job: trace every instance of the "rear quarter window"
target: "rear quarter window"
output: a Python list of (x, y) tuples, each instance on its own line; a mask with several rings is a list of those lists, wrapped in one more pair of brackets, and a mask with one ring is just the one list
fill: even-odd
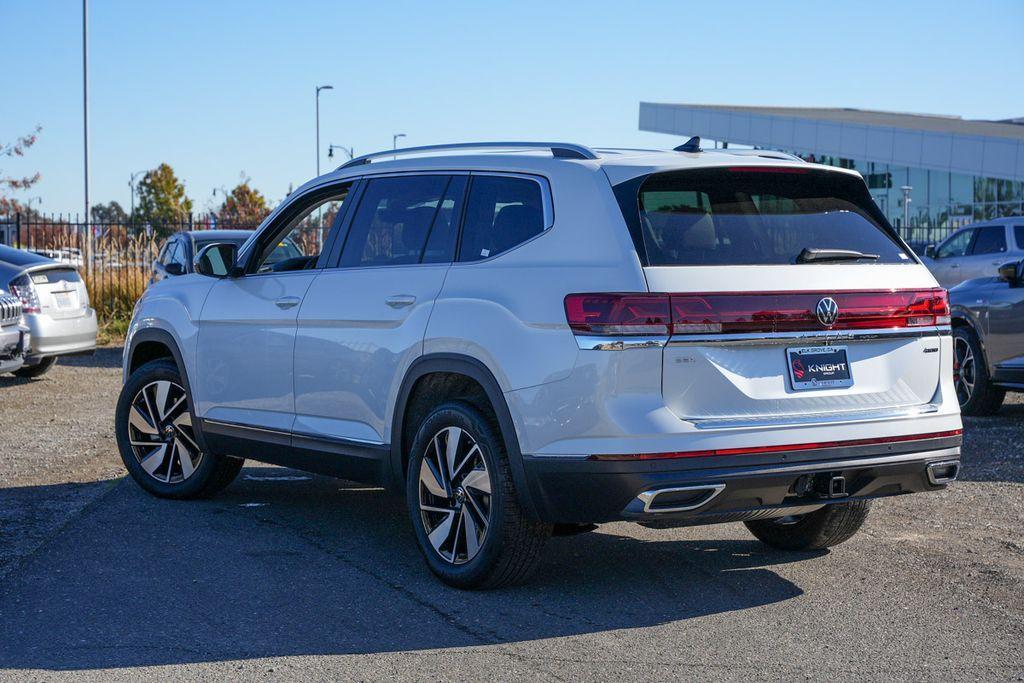
[(658, 266), (795, 264), (802, 250), (845, 250), (877, 255), (878, 259), (864, 259), (845, 263), (913, 263), (911, 255), (896, 241), (860, 178), (832, 172), (797, 168), (741, 167), (676, 171), (651, 175), (640, 183), (632, 207), (620, 187), (615, 190), (639, 248), (647, 265)]

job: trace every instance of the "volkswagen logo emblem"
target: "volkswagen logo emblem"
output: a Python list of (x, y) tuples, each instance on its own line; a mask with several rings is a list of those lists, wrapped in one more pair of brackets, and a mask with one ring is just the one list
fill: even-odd
[(837, 303), (832, 297), (825, 297), (818, 302), (816, 308), (816, 315), (819, 322), (826, 327), (830, 327), (835, 323), (839, 313), (839, 308)]

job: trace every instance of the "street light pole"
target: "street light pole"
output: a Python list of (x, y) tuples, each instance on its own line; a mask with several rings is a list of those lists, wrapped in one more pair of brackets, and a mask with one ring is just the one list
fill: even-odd
[(132, 231), (134, 231), (136, 220), (135, 213), (135, 197), (136, 177), (143, 174), (148, 173), (148, 169), (147, 171), (139, 171), (130, 173), (130, 179), (129, 183), (130, 187), (130, 203), (131, 207), (130, 220)]
[(351, 161), (354, 157), (354, 147), (346, 147), (341, 145), (329, 144), (329, 150), (328, 157), (333, 158), (335, 149), (339, 149), (345, 152), (345, 153)]
[(82, 7), (83, 53), (82, 65), (83, 69), (83, 140), (84, 162), (84, 200), (85, 222), (85, 244), (86, 266), (87, 272), (92, 273), (92, 234), (90, 222), (89, 149), (89, 125), (88, 114), (89, 110), (88, 95), (88, 0), (83, 0)]
[(316, 139), (316, 174), (319, 178), (320, 172), (320, 158), (319, 135), (319, 99), (320, 91), (333, 89), (333, 85), (322, 85), (315, 88), (315, 105), (316, 113), (315, 117)]
[[(394, 134), (393, 137), (393, 151), (397, 149), (397, 141), (399, 138), (403, 138), (407, 135), (403, 133), (401, 134)], [(395, 157), (392, 158), (396, 158), (396, 155)]]
[(910, 194), (913, 188), (912, 186), (906, 185), (900, 187), (904, 196), (903, 206), (904, 212), (904, 219), (903, 221), (905, 230), (909, 230), (909, 206), (911, 202)]

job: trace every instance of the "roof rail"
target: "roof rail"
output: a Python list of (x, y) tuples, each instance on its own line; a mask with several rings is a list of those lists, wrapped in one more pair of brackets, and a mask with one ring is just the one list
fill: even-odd
[(572, 143), (550, 142), (480, 142), (476, 143), (458, 143), (422, 146), (381, 151), (359, 156), (338, 167), (338, 170), (369, 163), (373, 159), (402, 155), (454, 150), (471, 149), (549, 149), (555, 158), (592, 160), (598, 158), (597, 154), (588, 147)]

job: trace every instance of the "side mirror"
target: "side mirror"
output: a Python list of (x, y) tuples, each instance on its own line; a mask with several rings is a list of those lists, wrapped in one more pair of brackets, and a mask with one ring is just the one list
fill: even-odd
[(237, 245), (231, 244), (211, 244), (202, 248), (193, 261), (195, 272), (205, 276), (220, 278), (235, 277), (238, 273), (238, 268), (236, 264), (237, 250)]
[(172, 276), (176, 276), (185, 274), (185, 267), (180, 263), (172, 262), (164, 265), (164, 269), (167, 274)]
[(1006, 263), (999, 267), (998, 272), (999, 278), (1008, 282), (1012, 288), (1020, 285), (1024, 271), (1024, 261), (1012, 262)]
[(936, 250), (936, 245), (930, 244), (925, 247), (924, 255), (929, 258), (935, 258)]

